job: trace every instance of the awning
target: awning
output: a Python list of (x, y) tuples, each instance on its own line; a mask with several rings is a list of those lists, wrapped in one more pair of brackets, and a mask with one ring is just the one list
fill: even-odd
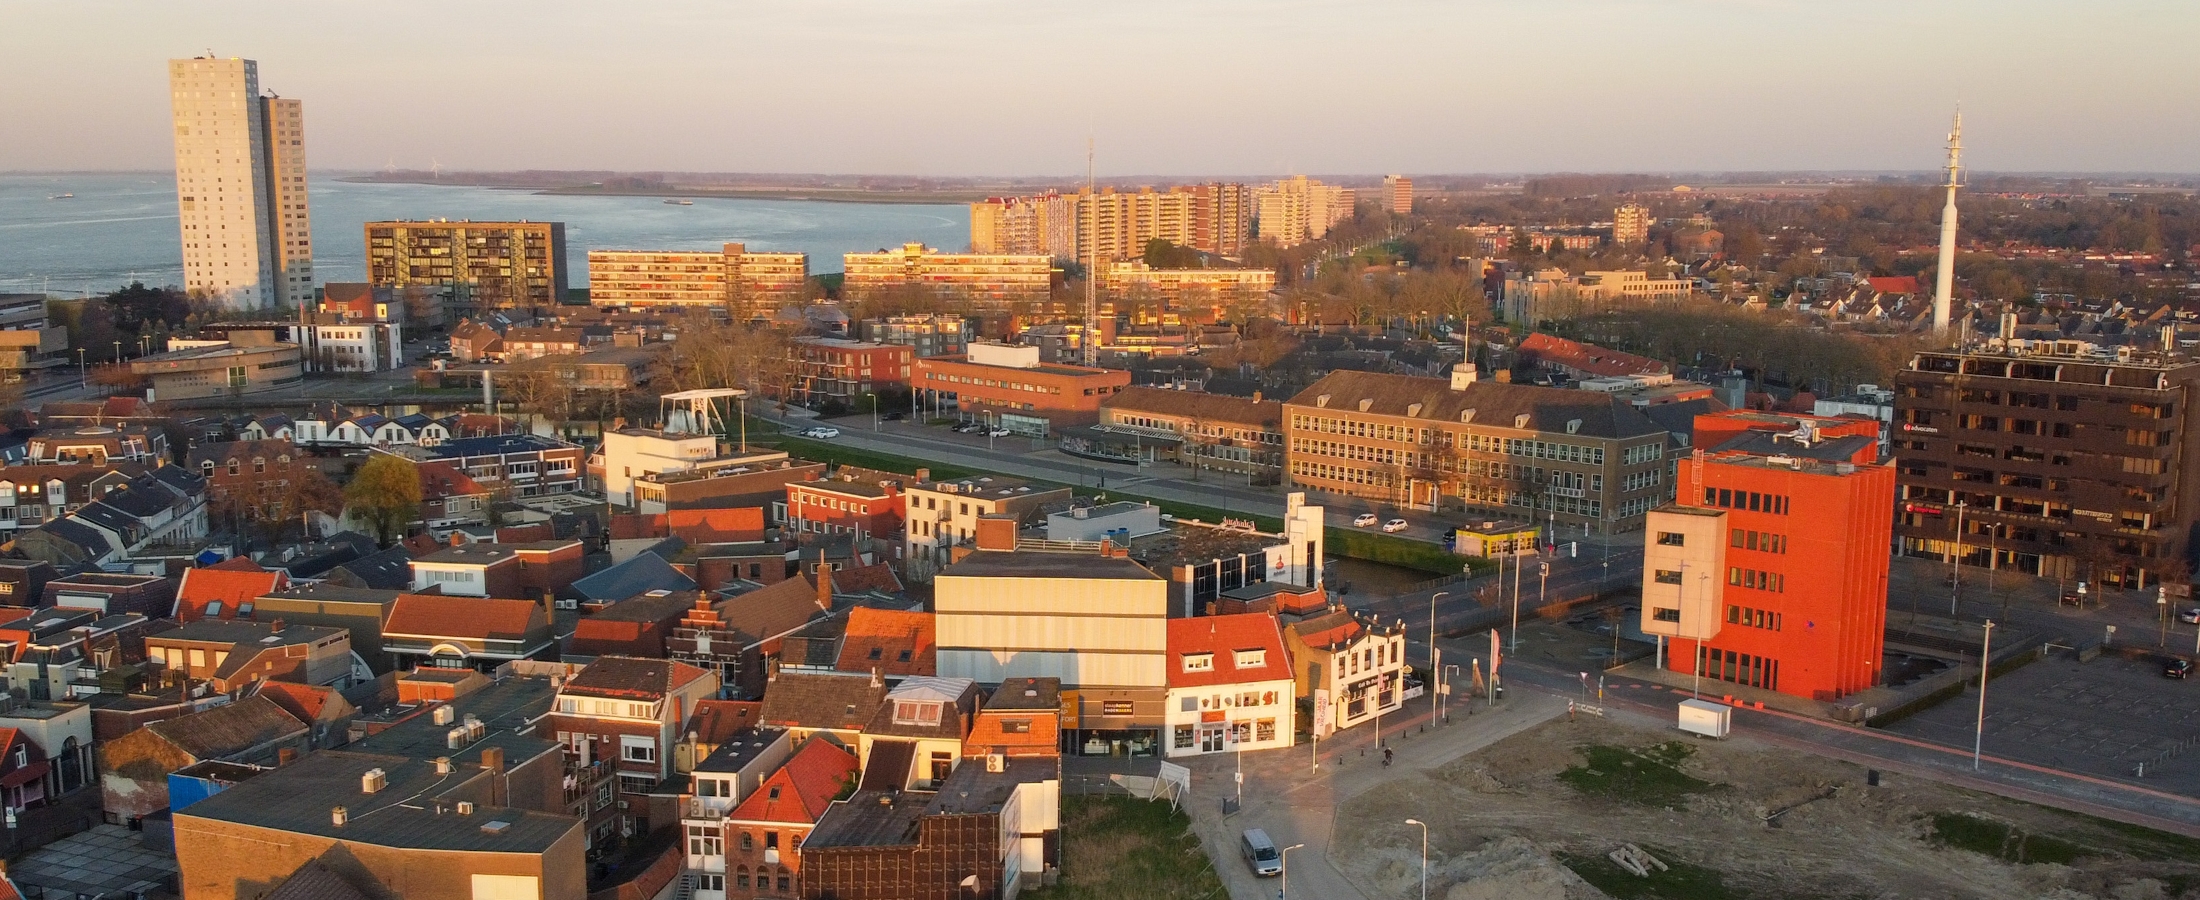
[(40, 761), (26, 765), (0, 777), (0, 788), (13, 788), (22, 786), (41, 779), (51, 768), (51, 763), (47, 761)]

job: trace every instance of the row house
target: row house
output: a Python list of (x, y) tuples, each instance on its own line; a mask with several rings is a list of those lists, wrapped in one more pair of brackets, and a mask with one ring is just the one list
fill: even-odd
[(288, 439), (253, 439), (196, 445), (186, 455), (184, 467), (199, 473), (207, 482), (209, 501), (217, 507), (242, 515), (288, 517), (298, 504), (292, 502), (295, 486), (308, 475), (307, 468), (311, 465)]
[(0, 774), (0, 788), (14, 792), (6, 798), (18, 808), (44, 798), (56, 798), (89, 785), (96, 776), (90, 705), (77, 702), (30, 702), (8, 695), (0, 697), (0, 734), (5, 736), (4, 758), (8, 768)]
[(12, 465), (0, 468), (0, 537), (11, 536), (20, 529), (34, 528), (46, 522), (65, 518), (96, 498), (121, 487), (145, 473), (145, 468), (135, 463), (95, 464), (81, 463), (68, 465)]
[(41, 595), (34, 595), (33, 601), (15, 605), (58, 606), (92, 610), (108, 614), (136, 614), (150, 619), (172, 617), (179, 584), (178, 579), (161, 575), (94, 572), (85, 572), (51, 579), (44, 584)]
[(434, 418), (418, 413), (392, 418), (374, 412), (344, 416), (334, 415), (301, 419), (296, 422), (293, 432), (298, 443), (310, 445), (337, 445), (355, 447), (385, 447), (415, 445), (434, 448), (453, 438), (456, 417)]
[(43, 561), (0, 558), (0, 606), (26, 607), (52, 604), (40, 604), (46, 585), (59, 577), (56, 569), (49, 563)]
[(153, 548), (184, 546), (203, 540), (208, 533), (205, 480), (177, 466), (166, 465), (133, 480), (75, 511), (69, 516), (20, 533), (8, 546), (25, 558), (44, 560), (55, 565), (102, 567), (123, 563)]
[[(748, 726), (719, 736), (716, 744), (689, 772), (689, 791), (683, 799), (681, 827), (684, 840), (685, 886), (695, 900), (723, 900), (731, 888), (745, 892), (729, 896), (748, 896), (753, 883), (753, 864), (745, 863), (737, 878), (728, 863), (729, 847), (744, 855), (756, 853), (758, 845), (754, 830), (734, 833), (727, 822), (733, 811), (759, 792), (768, 778), (779, 778), (796, 748), (785, 729)], [(816, 765), (814, 746), (830, 749), (844, 757), (851, 771), (855, 764), (853, 755), (829, 742), (805, 742), (803, 751), (814, 755), (804, 770)], [(799, 795), (790, 798), (784, 783), (779, 796), (769, 798), (772, 812), (783, 812), (782, 800), (799, 801)]]
[(922, 676), (905, 679), (888, 691), (881, 706), (859, 735), (857, 745), (865, 774), (864, 788), (887, 790), (936, 790), (945, 783), (962, 757), (963, 742), (970, 732), (983, 696), (972, 679)]
[(492, 357), (506, 363), (519, 362), (548, 356), (579, 354), (592, 343), (587, 334), (579, 329), (544, 327), (521, 327), (507, 330), (502, 334), (501, 349), (493, 352)]
[(788, 761), (727, 814), (721, 824), (725, 861), (719, 877), (698, 879), (698, 900), (714, 886), (723, 898), (793, 897), (795, 883), (800, 877), (801, 844), (837, 796), (853, 786), (861, 769), (854, 754), (828, 740), (809, 740)]
[(454, 544), (410, 560), (413, 591), (436, 589), (447, 595), (539, 600), (567, 594), (584, 573), (585, 544), (571, 540), (552, 540), (510, 544), (457, 544), (454, 536)]
[(1325, 613), (1293, 622), (1284, 628), (1285, 643), (1298, 696), (1310, 698), (1313, 704), (1312, 732), (1320, 737), (1398, 712), (1404, 705), (1405, 631), (1402, 623), (1385, 624), (1371, 617), (1364, 617), (1338, 606)]
[(291, 583), (286, 571), (266, 569), (250, 559), (241, 557), (213, 565), (188, 569), (182, 575), (175, 592), (176, 601), (171, 618), (184, 623), (207, 619), (224, 620), (253, 618), (255, 599), (268, 594), (288, 589)]
[(1294, 741), (1297, 691), (1277, 617), (1264, 612), (1170, 619), (1168, 633), (1169, 696), (1165, 707), (1170, 738), (1166, 753), (1172, 757), (1221, 752), (1286, 748)]
[(144, 639), (150, 620), (137, 614), (108, 614), (88, 609), (52, 607), (33, 610), (15, 609), (0, 610), (0, 659), (5, 666), (6, 687), (35, 701), (70, 700), (101, 693), (100, 674), (144, 661)]
[(872, 538), (893, 539), (901, 533), (903, 501), (899, 481), (882, 479), (875, 482), (861, 481), (850, 478), (787, 483), (787, 527), (795, 533), (852, 535), (858, 542)]
[(41, 429), (26, 442), (24, 462), (31, 464), (59, 465), (78, 464), (107, 465), (119, 462), (131, 462), (155, 467), (169, 458), (169, 447), (165, 432), (156, 426), (138, 422), (112, 424), (93, 424)]
[(491, 671), (512, 661), (554, 658), (558, 646), (545, 605), (524, 600), (405, 593), (392, 602), (382, 630), (382, 651), (394, 660), (398, 668), (427, 667)]
[(797, 379), (790, 396), (783, 399), (811, 406), (834, 401), (847, 404), (864, 395), (877, 393), (888, 388), (905, 389), (909, 382), (913, 351), (910, 346), (826, 337), (798, 337), (790, 344), (789, 353), (795, 365)]
[(520, 498), (571, 493), (580, 489), (585, 453), (579, 445), (528, 434), (505, 434), (485, 437), (453, 438), (428, 449), (428, 458), (452, 464), (479, 483), (494, 490), (501, 488)]
[(591, 846), (610, 842), (614, 837), (649, 833), (648, 796), (660, 782), (673, 776), (674, 745), (695, 704), (716, 695), (720, 683), (716, 674), (672, 660), (600, 657), (562, 684), (544, 729), (568, 747), (568, 756), (582, 764), (604, 761), (616, 777), (598, 789), (615, 791), (615, 803), (590, 810), (588, 834)]
[(666, 641), (666, 653), (671, 657), (714, 672), (728, 690), (748, 700), (768, 694), (769, 660), (777, 654), (779, 641), (817, 619), (832, 615), (835, 604), (831, 574), (819, 576), (796, 576), (730, 596), (698, 595), (694, 605), (672, 630)]
[(466, 525), (483, 525), (487, 523), (491, 492), (453, 465), (438, 461), (428, 461), (416, 465), (421, 486), (420, 517), (417, 523), (426, 529), (437, 532)]
[(167, 678), (211, 683), (214, 689), (228, 694), (261, 681), (280, 681), (315, 686), (349, 687), (355, 670), (348, 632), (343, 628), (290, 624), (279, 620), (267, 623), (205, 619), (147, 637), (145, 641), (147, 661)]

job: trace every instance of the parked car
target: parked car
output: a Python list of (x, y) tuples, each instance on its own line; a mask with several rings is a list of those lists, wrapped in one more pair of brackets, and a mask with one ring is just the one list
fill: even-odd
[(1376, 525), (1379, 520), (1377, 516), (1371, 513), (1364, 513), (1355, 517), (1352, 521), (1353, 527), (1372, 527)]
[(952, 431), (959, 433), (973, 433), (981, 430), (985, 427), (982, 423), (976, 422), (965, 422), (953, 426)]
[(885, 413), (882, 420), (887, 421), (901, 421), (905, 418), (905, 414), (900, 412)]
[(1272, 840), (1262, 829), (1246, 829), (1241, 838), (1241, 853), (1254, 874), (1261, 877), (1280, 875), (1283, 871), (1280, 853)]
[(1011, 432), (1008, 429), (995, 427), (986, 432), (989, 437), (997, 438), (1010, 436)]
[(832, 439), (840, 436), (840, 432), (837, 428), (827, 427), (813, 427), (803, 432), (803, 436), (815, 439)]
[(2179, 613), (2179, 617), (2181, 621), (2189, 624), (2200, 624), (2200, 608), (2189, 608)]
[(2180, 658), (2174, 658), (2165, 663), (2163, 671), (2164, 677), (2181, 680), (2188, 678), (2193, 671), (2194, 665), (2191, 660)]
[(1407, 529), (1409, 525), (1407, 521), (1401, 518), (1395, 518), (1383, 523), (1382, 530), (1387, 533), (1394, 533), (1401, 532)]

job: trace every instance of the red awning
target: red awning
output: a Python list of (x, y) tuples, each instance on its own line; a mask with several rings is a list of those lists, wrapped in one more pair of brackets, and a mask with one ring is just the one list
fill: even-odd
[(36, 781), (50, 770), (51, 764), (47, 761), (39, 761), (19, 768), (12, 772), (0, 777), (0, 788), (15, 788)]

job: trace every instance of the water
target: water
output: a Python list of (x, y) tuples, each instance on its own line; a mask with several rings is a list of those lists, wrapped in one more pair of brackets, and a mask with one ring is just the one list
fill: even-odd
[[(315, 274), (320, 282), (364, 281), (363, 222), (407, 218), (558, 221), (566, 223), (569, 287), (586, 287), (586, 255), (590, 249), (715, 249), (727, 242), (742, 242), (756, 250), (807, 252), (812, 273), (840, 272), (843, 253), (874, 250), (916, 240), (937, 248), (960, 249), (968, 244), (968, 211), (961, 205), (867, 204), (818, 201), (695, 198), (692, 206), (668, 205), (656, 197), (560, 196), (489, 188), (350, 183), (319, 175), (311, 181)], [(182, 284), (174, 178), (157, 174), (102, 174), (98, 175), (0, 175), (0, 292), (45, 290), (62, 296), (111, 290), (135, 279), (151, 285)], [(49, 200), (49, 196), (73, 192), (74, 200)]]

